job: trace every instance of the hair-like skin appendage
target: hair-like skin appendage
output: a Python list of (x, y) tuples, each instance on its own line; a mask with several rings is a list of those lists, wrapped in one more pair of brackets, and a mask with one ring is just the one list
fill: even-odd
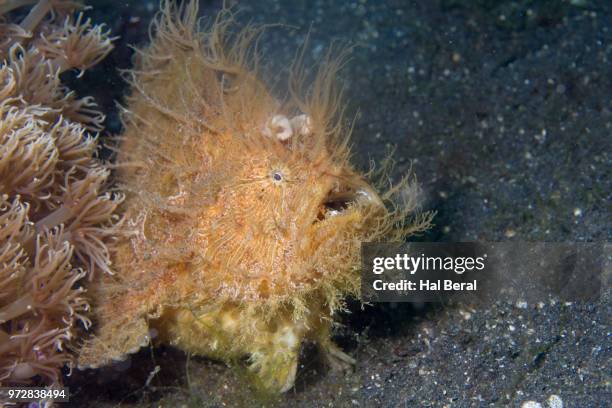
[(134, 69), (125, 73), (132, 89), (124, 113), (125, 130), (118, 147), (119, 181), (127, 195), (126, 206), (132, 225), (132, 236), (118, 245), (114, 264), (118, 274), (102, 277), (96, 292), (97, 336), (84, 346), (78, 365), (92, 368), (122, 359), (150, 342), (152, 328), (158, 339), (187, 351), (227, 361), (249, 356), (249, 367), (262, 389), (281, 393), (293, 386), (300, 347), (305, 339), (317, 343), (333, 363), (345, 364), (354, 361), (331, 342), (330, 335), (334, 314), (343, 309), (346, 296), (359, 296), (360, 242), (402, 238), (427, 227), (427, 215), (414, 224), (413, 209), (395, 199), (406, 192), (407, 179), (380, 194), (349, 164), (349, 128), (344, 121), (342, 96), (333, 84), (346, 54), (330, 51), (307, 90), (299, 58), (292, 70), (289, 100), (279, 101), (259, 78), (259, 55), (255, 49), (261, 30), (250, 26), (235, 31), (232, 12), (224, 10), (204, 29), (197, 18), (197, 1), (188, 1), (177, 7), (166, 1), (152, 26), (151, 45), (136, 52)]
[(76, 3), (61, 0), (21, 1), (3, 2), (0, 13), (25, 5), (37, 3), (19, 25), (3, 21), (0, 25), (0, 133), (0, 385), (33, 384), (61, 384), (63, 367), (72, 367), (78, 325), (86, 329), (92, 324), (88, 318), (89, 306), (82, 283), (85, 277), (91, 279), (102, 272), (111, 273), (110, 252), (122, 221), (115, 213), (123, 195), (107, 192), (110, 171), (95, 156), (98, 138), (88, 131), (100, 129), (104, 118), (90, 98), (80, 98), (60, 83), (59, 74), (68, 69), (86, 69), (104, 57), (112, 48), (108, 34), (100, 27), (93, 27), (77, 18), (75, 23), (68, 17)]

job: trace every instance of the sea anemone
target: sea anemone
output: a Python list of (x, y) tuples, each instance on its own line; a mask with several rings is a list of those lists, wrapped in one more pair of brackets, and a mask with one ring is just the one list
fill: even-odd
[(1, 3), (0, 15), (25, 5), (37, 3), (19, 24), (9, 23), (4, 16), (0, 25), (0, 160), (0, 385), (29, 383), (60, 384), (62, 367), (72, 364), (74, 341), (78, 324), (87, 329), (91, 324), (87, 316), (89, 308), (81, 282), (86, 276), (90, 279), (99, 272), (111, 273), (110, 252), (121, 221), (114, 213), (123, 196), (109, 192), (107, 184), (110, 171), (96, 156), (97, 137), (93, 132), (101, 130), (104, 118), (90, 97), (80, 98), (60, 82), (60, 73), (72, 69), (85, 70), (101, 60), (112, 48), (111, 39), (102, 26), (93, 26), (79, 14), (75, 19), (71, 15), (77, 6), (75, 2), (54, 0), (28, 1), (13, 0)]

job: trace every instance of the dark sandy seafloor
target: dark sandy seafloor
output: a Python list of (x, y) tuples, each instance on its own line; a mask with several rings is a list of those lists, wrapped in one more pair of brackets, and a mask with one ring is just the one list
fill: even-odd
[[(266, 0), (238, 3), (240, 22), (283, 23), (269, 28), (260, 42), (271, 72), (285, 73), (308, 32), (307, 63), (317, 59), (335, 39), (354, 48), (340, 79), (345, 86), (349, 114), (359, 113), (353, 136), (356, 163), (366, 167), (368, 159), (385, 158), (386, 146), (397, 146), (395, 177), (413, 169), (422, 185), (421, 204), (424, 209), (437, 211), (434, 228), (419, 241), (495, 241), (610, 242), (612, 233), (612, 2), (588, 0), (532, 0), (332, 1)], [(599, 300), (572, 304), (549, 297), (538, 302), (497, 302), (484, 307), (398, 304), (354, 305), (351, 314), (344, 316), (336, 340), (359, 361), (353, 373), (330, 372), (307, 346), (294, 389), (277, 399), (257, 399), (249, 390), (239, 370), (169, 348), (145, 349), (123, 364), (101, 370), (74, 373), (69, 382), (73, 406), (110, 407), (214, 407), (237, 406), (322, 407), (612, 407), (612, 294), (607, 276)], [(126, 44), (146, 42), (147, 25), (158, 5), (152, 1), (89, 1), (95, 8), (87, 13), (97, 22), (106, 22), (117, 36), (116, 49), (101, 65), (85, 74), (78, 91), (94, 95), (108, 113), (108, 130), (120, 132), (114, 101), (127, 91), (115, 69), (129, 67), (131, 51)], [(221, 2), (202, 2), (202, 15), (213, 15)], [(147, 382), (155, 365), (161, 369)]]

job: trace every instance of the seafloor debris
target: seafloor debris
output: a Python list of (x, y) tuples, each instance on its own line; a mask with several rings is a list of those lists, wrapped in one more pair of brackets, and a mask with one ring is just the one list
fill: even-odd
[[(80, 6), (76, 2), (60, 0), (21, 1), (13, 0), (0, 3), (0, 161), (0, 384), (60, 383), (62, 368), (72, 363), (74, 342), (79, 323), (86, 328), (91, 324), (86, 314), (90, 307), (79, 281), (101, 272), (110, 273), (110, 246), (120, 221), (114, 213), (122, 196), (108, 192), (106, 186), (109, 170), (95, 156), (97, 145), (96, 131), (101, 130), (103, 118), (91, 97), (81, 98), (62, 84), (59, 77), (62, 72), (72, 69), (83, 71), (100, 61), (112, 48), (111, 39), (102, 26), (95, 26), (72, 13)], [(5, 15), (13, 10), (34, 3), (29, 13), (16, 24)]]

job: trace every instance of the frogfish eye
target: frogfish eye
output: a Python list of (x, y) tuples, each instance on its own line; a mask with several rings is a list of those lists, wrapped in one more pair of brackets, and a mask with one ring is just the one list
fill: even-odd
[(281, 172), (277, 170), (272, 172), (272, 179), (277, 183), (282, 181), (283, 180), (283, 176)]

